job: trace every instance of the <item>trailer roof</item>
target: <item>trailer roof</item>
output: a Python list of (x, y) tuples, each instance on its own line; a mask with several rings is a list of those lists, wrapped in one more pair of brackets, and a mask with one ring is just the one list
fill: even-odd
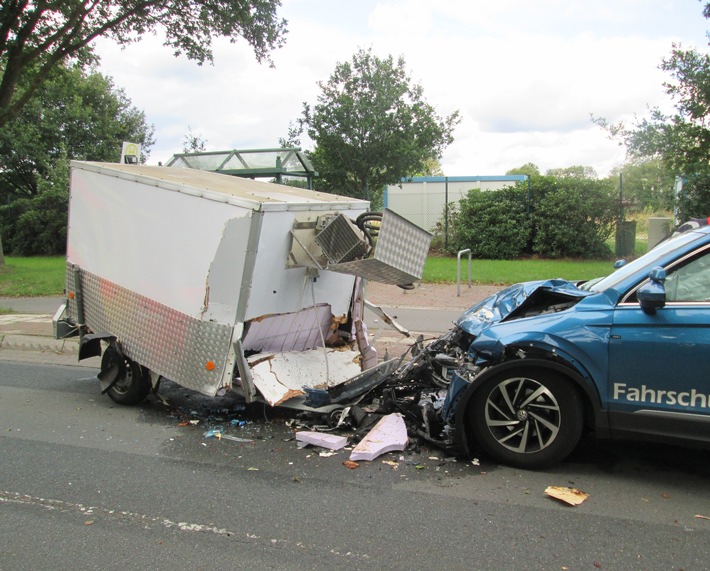
[(331, 207), (341, 203), (343, 207), (367, 207), (368, 202), (358, 199), (295, 187), (259, 181), (194, 169), (183, 169), (171, 167), (76, 161), (72, 161), (72, 168), (95, 172), (179, 192), (259, 210), (264, 209), (268, 210), (286, 206), (327, 204)]

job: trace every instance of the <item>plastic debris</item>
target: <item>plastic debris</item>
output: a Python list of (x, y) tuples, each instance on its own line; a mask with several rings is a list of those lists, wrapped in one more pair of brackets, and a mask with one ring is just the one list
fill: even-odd
[(214, 428), (216, 429), (211, 429), (203, 433), (204, 438), (216, 438), (221, 439), (223, 435), (223, 430), (220, 428)]
[(407, 429), (402, 415), (398, 413), (394, 413), (386, 416), (379, 420), (375, 426), (353, 450), (350, 456), (350, 461), (365, 460), (370, 461), (379, 456), (387, 452), (394, 451), (401, 451), (405, 449), (408, 441)]
[(242, 443), (252, 443), (255, 441), (252, 439), (242, 438), (231, 435), (226, 434), (222, 434), (220, 438), (225, 439), (232, 441)]
[(296, 432), (296, 441), (333, 450), (338, 450), (347, 445), (347, 437), (311, 431), (300, 431)]
[(564, 502), (573, 506), (577, 506), (586, 500), (590, 495), (574, 488), (555, 486), (548, 486), (545, 490), (545, 494), (553, 498)]

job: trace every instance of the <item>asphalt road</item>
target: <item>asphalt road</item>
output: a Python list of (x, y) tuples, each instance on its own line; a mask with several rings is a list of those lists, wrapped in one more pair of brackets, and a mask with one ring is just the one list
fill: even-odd
[[(119, 407), (100, 394), (93, 369), (0, 361), (0, 570), (53, 569), (427, 569), (706, 569), (710, 558), (710, 521), (696, 516), (710, 516), (710, 469), (709, 454), (657, 446), (585, 444), (557, 468), (541, 472), (527, 472), (498, 466), (482, 458), (479, 464), (446, 458), (439, 450), (421, 446), (348, 469), (343, 464), (348, 452), (323, 457), (313, 448), (298, 449), (292, 437), (299, 421), (291, 415), (258, 406), (241, 412), (231, 398), (209, 400), (170, 384), (162, 392), (172, 406), (150, 399), (139, 407)], [(571, 486), (590, 494), (586, 502), (573, 508), (543, 494), (548, 485)], [(217, 423), (229, 426), (232, 418), (247, 420), (246, 427), (229, 429), (232, 435), (254, 441), (249, 443), (204, 438), (205, 429)]]

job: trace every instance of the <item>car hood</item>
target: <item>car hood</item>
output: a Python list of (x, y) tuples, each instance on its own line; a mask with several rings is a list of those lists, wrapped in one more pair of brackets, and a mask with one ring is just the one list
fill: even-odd
[(478, 336), (480, 332), (494, 324), (507, 320), (567, 309), (585, 297), (594, 293), (580, 290), (573, 282), (560, 279), (553, 280), (535, 281), (520, 283), (507, 287), (470, 308), (456, 321), (456, 325), (471, 335)]

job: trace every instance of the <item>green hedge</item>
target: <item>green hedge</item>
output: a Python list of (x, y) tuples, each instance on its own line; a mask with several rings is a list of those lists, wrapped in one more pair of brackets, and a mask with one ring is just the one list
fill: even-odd
[(452, 253), (470, 248), (474, 257), (485, 259), (513, 259), (525, 256), (537, 255), (549, 258), (580, 258), (597, 259), (609, 257), (612, 253), (605, 242), (612, 234), (618, 208), (614, 190), (610, 182), (588, 179), (537, 176), (516, 186), (494, 191), (471, 190), (465, 198), (451, 208), (449, 243), (448, 251)]

